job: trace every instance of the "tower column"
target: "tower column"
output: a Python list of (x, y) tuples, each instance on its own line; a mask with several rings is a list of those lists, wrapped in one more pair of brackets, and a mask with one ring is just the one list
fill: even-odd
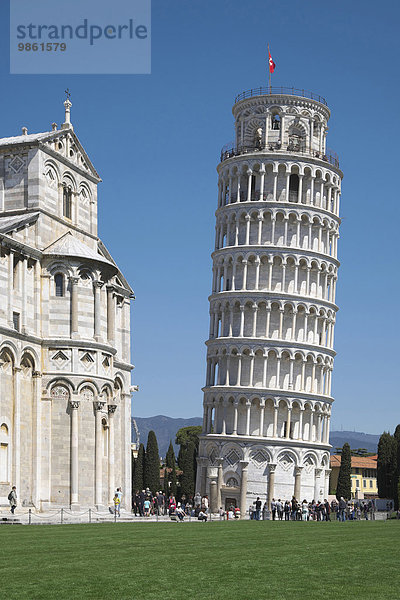
[(277, 464), (271, 463), (268, 465), (269, 469), (268, 489), (267, 492), (267, 504), (268, 510), (271, 510), (271, 502), (274, 497), (275, 491), (274, 492), (275, 486), (275, 473)]
[(108, 500), (111, 504), (114, 494), (115, 490), (115, 451), (114, 428), (114, 414), (117, 408), (117, 405), (107, 405), (108, 413), (108, 451), (109, 457), (108, 456), (109, 479), (109, 487)]
[(79, 470), (79, 449), (78, 445), (79, 441), (78, 428), (78, 411), (80, 403), (78, 400), (74, 399), (69, 401), (70, 409), (71, 433), (70, 441), (71, 447), (70, 451), (71, 455), (70, 472), (71, 483), (70, 488), (70, 498), (71, 508), (78, 508), (79, 498), (78, 482)]
[(101, 288), (104, 282), (98, 281), (93, 281), (94, 299), (94, 337), (96, 341), (100, 341), (101, 339)]
[(303, 467), (296, 466), (295, 469), (295, 478), (294, 493), (294, 497), (301, 502), (301, 497), (300, 499), (301, 491), (301, 475)]
[(245, 518), (246, 512), (247, 487), (248, 477), (248, 461), (244, 460), (240, 460), (241, 470), (241, 478), (240, 501), (240, 505), (241, 519)]
[(217, 459), (218, 468), (217, 487), (217, 510), (222, 506), (222, 502), (221, 491), (223, 483), (223, 460), (225, 460), (221, 457)]
[(103, 504), (102, 493), (102, 453), (102, 412), (106, 402), (99, 401), (94, 402), (95, 418), (95, 504), (97, 509), (101, 509)]
[(107, 340), (113, 345), (115, 342), (115, 302), (114, 291), (112, 286), (107, 286)]
[(70, 277), (71, 291), (71, 338), (78, 337), (78, 287), (79, 277)]
[(8, 310), (8, 314), (7, 318), (9, 327), (13, 328), (13, 302), (14, 280), (14, 253), (10, 248), (8, 256), (8, 281), (7, 292)]

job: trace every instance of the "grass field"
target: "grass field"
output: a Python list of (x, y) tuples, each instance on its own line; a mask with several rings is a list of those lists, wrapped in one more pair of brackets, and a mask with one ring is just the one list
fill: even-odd
[(300, 523), (242, 521), (187, 524), (173, 523), (160, 523), (40, 526), (0, 526), (0, 599), (6, 599), (67, 599), (208, 600), (400, 600), (399, 549), (400, 522), (394, 522)]

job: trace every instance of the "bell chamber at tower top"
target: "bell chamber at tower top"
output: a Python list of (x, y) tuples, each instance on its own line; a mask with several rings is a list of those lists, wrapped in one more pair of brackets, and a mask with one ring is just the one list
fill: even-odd
[(272, 93), (262, 87), (238, 95), (232, 110), (235, 121), (236, 139), (221, 150), (221, 161), (218, 166), (219, 182), (218, 208), (241, 202), (259, 201), (295, 203), (325, 211), (338, 218), (342, 175), (337, 155), (327, 148), (326, 141), (330, 112), (323, 97), (301, 90), (280, 88)]
[(339, 160), (337, 155), (326, 146), (327, 124), (330, 116), (330, 112), (325, 99), (320, 96), (304, 90), (298, 90), (294, 88), (271, 88), (271, 94), (268, 88), (256, 88), (242, 93), (236, 97), (232, 112), (235, 119), (235, 141), (227, 144), (221, 150), (221, 162), (236, 156), (252, 153), (266, 152), (278, 155), (297, 154), (305, 157), (318, 159), (339, 170)]

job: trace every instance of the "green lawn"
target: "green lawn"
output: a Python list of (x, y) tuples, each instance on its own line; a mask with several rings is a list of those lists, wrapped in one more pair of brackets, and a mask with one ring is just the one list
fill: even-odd
[(106, 524), (50, 526), (0, 526), (0, 600), (72, 599), (193, 600), (394, 600), (400, 599), (399, 550), (400, 521), (393, 522), (299, 523), (242, 521), (244, 522)]

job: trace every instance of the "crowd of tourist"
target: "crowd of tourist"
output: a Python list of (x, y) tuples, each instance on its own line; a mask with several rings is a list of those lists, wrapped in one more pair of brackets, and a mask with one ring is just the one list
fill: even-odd
[(302, 502), (293, 497), (291, 501), (272, 498), (270, 512), (266, 501), (262, 508), (262, 503), (259, 497), (249, 508), (249, 515), (250, 519), (258, 520), (271, 518), (272, 520), (301, 521), (327, 521), (336, 520), (343, 521), (350, 520), (373, 519), (375, 510), (372, 501), (347, 501), (342, 498), (337, 501), (333, 499), (330, 503), (326, 498), (323, 502), (313, 500), (310, 502), (305, 499)]
[(167, 496), (162, 490), (154, 494), (147, 488), (139, 492), (137, 490), (133, 498), (133, 511), (136, 516), (146, 517), (155, 516), (169, 516), (183, 522), (186, 516), (196, 518), (201, 521), (207, 521), (209, 514), (209, 500), (207, 495), (202, 496), (197, 492), (194, 497), (187, 497), (183, 495), (180, 502), (177, 501), (174, 495)]

